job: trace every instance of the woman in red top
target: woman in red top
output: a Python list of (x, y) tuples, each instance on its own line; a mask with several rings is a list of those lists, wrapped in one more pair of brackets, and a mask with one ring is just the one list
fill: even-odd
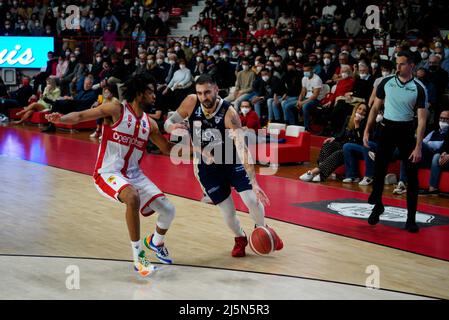
[(344, 97), (346, 93), (350, 92), (353, 89), (355, 81), (352, 75), (352, 68), (348, 65), (341, 65), (341, 79), (337, 83), (335, 92), (328, 95), (324, 100), (327, 100), (321, 105), (325, 108), (328, 108), (334, 106), (335, 100), (339, 97)]
[(243, 129), (252, 129), (256, 131), (261, 128), (260, 120), (257, 114), (253, 109), (252, 107), (252, 103), (249, 101), (242, 101), (241, 105), (240, 106), (240, 118), (242, 125)]

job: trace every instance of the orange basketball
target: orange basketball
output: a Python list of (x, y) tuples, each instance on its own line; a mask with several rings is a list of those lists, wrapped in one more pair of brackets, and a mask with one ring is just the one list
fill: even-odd
[(260, 226), (255, 228), (251, 234), (249, 239), (249, 243), (251, 248), (256, 254), (261, 255), (266, 255), (274, 251), (275, 246), (274, 245), (274, 239), (270, 231), (265, 227)]

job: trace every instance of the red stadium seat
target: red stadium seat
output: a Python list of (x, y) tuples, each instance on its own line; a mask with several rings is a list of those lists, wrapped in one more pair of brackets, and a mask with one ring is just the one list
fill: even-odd
[[(278, 139), (286, 139), (286, 143), (272, 144), (260, 144), (250, 146), (250, 150), (253, 157), (255, 156), (257, 161), (264, 164), (275, 164), (305, 162), (310, 161), (310, 133), (301, 130), (299, 126), (288, 126), (285, 131), (284, 129), (279, 130)], [(277, 158), (272, 154), (273, 152), (277, 153)]]
[(8, 110), (8, 116), (10, 120), (16, 120), (21, 119), (21, 116), (18, 116), (15, 114), (23, 110), (23, 108), (11, 108), (9, 109)]
[(30, 120), (31, 123), (40, 125), (47, 124), (48, 122), (44, 115), (46, 115), (50, 113), (49, 111), (46, 111), (42, 112), (34, 112), (31, 117)]

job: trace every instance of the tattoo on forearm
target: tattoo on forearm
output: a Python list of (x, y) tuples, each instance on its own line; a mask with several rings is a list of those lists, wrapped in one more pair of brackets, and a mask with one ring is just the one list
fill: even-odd
[(234, 134), (235, 148), (236, 146), (237, 153), (240, 158), (249, 178), (252, 185), (256, 182), (255, 178), (255, 169), (251, 159), (252, 159), (251, 155), (245, 143), (245, 139), (244, 136), (243, 131), (240, 127), (239, 129), (234, 129)]

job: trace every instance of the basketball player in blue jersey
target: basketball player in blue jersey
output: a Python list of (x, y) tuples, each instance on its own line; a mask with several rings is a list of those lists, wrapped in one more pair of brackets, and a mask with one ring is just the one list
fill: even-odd
[[(240, 224), (231, 194), (231, 187), (234, 187), (249, 210), (250, 215), (255, 223), (256, 227), (260, 226), (267, 227), (273, 235), (275, 250), (282, 250), (283, 242), (272, 228), (266, 226), (264, 218), (264, 205), (269, 204), (269, 199), (256, 181), (255, 169), (246, 146), (244, 135), (238, 113), (230, 104), (219, 97), (217, 84), (209, 75), (203, 75), (196, 80), (196, 93), (186, 97), (177, 110), (166, 122), (164, 126), (167, 132), (175, 130), (188, 130), (191, 136), (194, 153), (194, 166), (195, 174), (204, 192), (209, 196), (213, 203), (219, 207), (226, 223), (235, 235), (235, 244), (231, 254), (235, 257), (245, 257), (245, 248), (249, 242)], [(189, 127), (183, 122), (187, 117), (189, 121)]]

